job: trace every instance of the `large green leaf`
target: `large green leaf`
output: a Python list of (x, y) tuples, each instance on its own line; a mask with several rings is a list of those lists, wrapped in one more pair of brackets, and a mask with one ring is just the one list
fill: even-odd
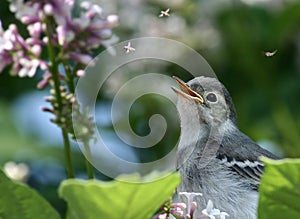
[(260, 194), (258, 211), (259, 219), (267, 219), (300, 218), (300, 159), (287, 159), (276, 161), (271, 160), (267, 159), (263, 159), (265, 166), (265, 172), (262, 178), (260, 188)]
[(153, 182), (149, 178), (140, 178), (138, 183), (128, 183), (133, 179), (137, 179), (137, 175), (126, 176), (127, 182), (124, 177), (109, 182), (105, 182), (93, 180), (89, 181), (78, 180), (74, 179), (66, 180), (61, 184), (59, 191), (60, 196), (67, 201), (69, 209), (69, 218), (76, 219), (92, 219), (96, 218), (123, 219), (149, 219), (162, 204), (171, 197), (180, 181), (180, 177), (177, 173), (173, 173), (165, 177), (157, 179), (153, 176)]
[(0, 218), (3, 219), (59, 219), (60, 217), (58, 213), (53, 209), (49, 203), (34, 190), (27, 186), (27, 185), (15, 182), (6, 177), (4, 173), (0, 170)]

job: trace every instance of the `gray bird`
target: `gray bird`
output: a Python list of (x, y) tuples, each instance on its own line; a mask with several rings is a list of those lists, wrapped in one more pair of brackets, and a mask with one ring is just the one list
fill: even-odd
[(209, 199), (213, 202), (215, 208), (228, 213), (230, 219), (255, 219), (256, 215), (258, 198), (258, 187), (264, 166), (259, 157), (264, 156), (275, 159), (278, 159), (275, 155), (262, 148), (238, 129), (235, 107), (229, 93), (223, 84), (214, 78), (206, 77), (201, 76), (193, 79), (186, 83), (174, 76), (181, 89), (172, 88), (178, 95), (177, 109), (181, 120), (181, 133), (180, 140), (177, 151), (177, 165), (182, 179), (181, 184), (178, 188), (178, 192), (200, 192), (204, 196), (195, 198), (199, 207), (196, 212), (196, 216), (201, 214), (201, 210), (205, 207)]

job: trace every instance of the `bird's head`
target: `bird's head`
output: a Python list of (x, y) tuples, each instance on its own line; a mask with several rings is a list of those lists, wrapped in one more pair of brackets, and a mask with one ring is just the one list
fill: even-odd
[(193, 79), (186, 83), (181, 80), (180, 78), (174, 77), (179, 85), (180, 89), (172, 88), (177, 93), (178, 97), (178, 110), (182, 121), (183, 120), (192, 120), (199, 119), (201, 124), (202, 123), (213, 128), (219, 127), (227, 122), (231, 122), (231, 124), (236, 124), (236, 114), (234, 106), (231, 98), (226, 88), (215, 78), (201, 76)]

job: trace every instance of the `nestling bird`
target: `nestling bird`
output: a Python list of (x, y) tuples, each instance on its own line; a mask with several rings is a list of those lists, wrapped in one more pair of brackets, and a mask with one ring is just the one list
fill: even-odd
[(235, 108), (229, 93), (223, 84), (214, 78), (206, 77), (201, 76), (193, 79), (186, 83), (174, 76), (181, 89), (172, 88), (178, 95), (177, 107), (181, 122), (181, 133), (180, 140), (177, 151), (177, 168), (179, 169), (182, 179), (181, 184), (178, 188), (178, 192), (201, 192), (203, 196), (196, 199), (198, 206), (196, 216), (200, 215), (201, 211), (209, 199), (214, 203), (215, 207), (228, 213), (230, 219), (255, 219), (256, 215), (258, 196), (258, 188), (261, 176), (263, 172), (263, 164), (259, 159), (260, 156), (265, 156), (270, 158), (277, 159), (275, 155), (262, 148), (243, 133), (238, 128)]

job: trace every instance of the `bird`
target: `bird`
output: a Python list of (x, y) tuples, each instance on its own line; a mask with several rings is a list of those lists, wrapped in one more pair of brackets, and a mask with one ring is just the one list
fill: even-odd
[(177, 110), (179, 115), (181, 127), (181, 132), (176, 156), (177, 164), (177, 168), (181, 176), (181, 184), (177, 187), (177, 192), (200, 192), (204, 196), (196, 198), (197, 208), (194, 218), (201, 215), (201, 207), (205, 206), (210, 199), (213, 202), (215, 207), (229, 214), (229, 219), (257, 219), (257, 213), (258, 191), (261, 176), (264, 170), (264, 164), (260, 161), (260, 157), (263, 156), (273, 159), (278, 159), (278, 157), (256, 144), (252, 139), (238, 129), (236, 110), (232, 99), (228, 91), (225, 87), (217, 78), (201, 76), (191, 80), (186, 83), (177, 77), (174, 77), (180, 88), (171, 87), (177, 95)]

